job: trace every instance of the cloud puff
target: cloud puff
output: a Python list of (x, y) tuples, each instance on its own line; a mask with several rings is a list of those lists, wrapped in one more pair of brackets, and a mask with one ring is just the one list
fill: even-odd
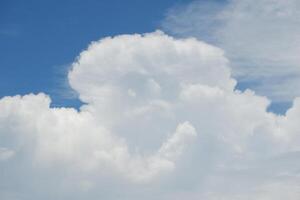
[[(5, 97), (0, 100), (0, 167), (2, 172), (0, 179), (0, 194), (5, 199), (38, 199), (45, 196), (49, 199), (100, 199), (197, 199), (201, 198), (210, 199), (264, 199), (299, 198), (298, 188), (300, 163), (297, 158), (300, 151), (298, 122), (300, 117), (300, 99), (295, 99), (293, 107), (283, 116), (265, 111), (270, 103), (267, 98), (259, 96), (249, 89), (243, 92), (234, 89), (236, 82), (231, 76), (229, 63), (221, 49), (192, 38), (186, 39), (176, 39), (156, 30), (156, 33), (125, 35), (105, 38), (93, 43), (77, 57), (68, 75), (69, 84), (79, 95), (80, 100), (85, 103), (78, 111), (72, 108), (50, 108), (51, 98), (43, 93), (21, 96)], [(294, 186), (287, 192), (286, 185)], [(279, 193), (274, 195), (274, 189)]]
[(193, 36), (217, 45), (226, 51), (226, 55), (232, 62), (231, 66), (233, 70), (233, 74), (242, 84), (252, 88), (260, 94), (266, 95), (274, 101), (280, 102), (291, 101), (297, 96), (300, 96), (299, 90), (293, 88), (300, 86), (300, 59), (299, 55), (300, 37), (300, 2), (296, 0), (262, 0), (255, 2), (248, 0), (241, 1), (237, 0), (230, 0), (228, 1), (194, 1), (187, 5), (176, 7), (170, 10), (163, 24), (163, 28), (174, 34), (184, 36)]

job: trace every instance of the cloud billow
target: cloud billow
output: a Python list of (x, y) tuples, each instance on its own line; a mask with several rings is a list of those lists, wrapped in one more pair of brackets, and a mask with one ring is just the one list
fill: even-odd
[(0, 176), (0, 194), (5, 199), (39, 199), (44, 196), (57, 199), (71, 198), (76, 199), (148, 199), (221, 199), (269, 199), (298, 198), (300, 161), (296, 161), (300, 151), (298, 122), (300, 117), (300, 100), (295, 98), (293, 107), (284, 115), (277, 115), (266, 110), (270, 102), (267, 98), (256, 95), (252, 90), (242, 91), (235, 90), (236, 80), (231, 77), (230, 64), (221, 49), (192, 38), (184, 39), (176, 39), (159, 31), (152, 33), (114, 36), (102, 39), (93, 43), (77, 57), (68, 75), (69, 84), (79, 95), (80, 100), (85, 103), (78, 111), (72, 108), (50, 108), (51, 98), (45, 94), (30, 94), (23, 96), (4, 97), (0, 101), (0, 169), (6, 172)]

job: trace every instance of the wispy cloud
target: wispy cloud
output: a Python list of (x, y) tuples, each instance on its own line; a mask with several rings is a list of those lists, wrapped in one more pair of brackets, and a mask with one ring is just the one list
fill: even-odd
[(243, 1), (233, 0), (227, 1), (199, 1), (195, 1), (187, 5), (171, 9), (168, 14), (162, 25), (164, 29), (173, 34), (184, 36), (194, 36), (214, 44), (224, 49), (227, 56), (230, 60), (233, 71), (233, 75), (241, 82), (258, 80), (260, 84), (248, 85), (260, 94), (265, 95), (277, 102), (292, 101), (296, 96), (300, 96), (300, 92), (294, 87), (300, 84), (300, 59), (299, 55), (300, 47), (300, 3), (296, 0), (276, 1), (278, 0), (264, 0), (255, 2), (250, 0)]

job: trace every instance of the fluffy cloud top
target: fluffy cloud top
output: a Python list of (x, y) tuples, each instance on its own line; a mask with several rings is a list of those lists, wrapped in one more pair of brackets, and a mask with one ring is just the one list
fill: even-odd
[(42, 198), (55, 199), (196, 199), (295, 199), (299, 198), (299, 178), (300, 130), (297, 124), (300, 118), (300, 99), (296, 99), (293, 106), (284, 117), (265, 111), (270, 103), (267, 98), (259, 96), (249, 90), (242, 92), (234, 89), (236, 82), (231, 76), (229, 64), (222, 50), (195, 39), (175, 39), (159, 31), (147, 34), (124, 35), (105, 38), (93, 43), (79, 55), (68, 75), (69, 84), (79, 95), (80, 100), (85, 103), (78, 111), (72, 108), (50, 108), (51, 98), (44, 94), (30, 94), (23, 96), (5, 97), (0, 100), (0, 168), (0, 191), (1, 199), (38, 199)]

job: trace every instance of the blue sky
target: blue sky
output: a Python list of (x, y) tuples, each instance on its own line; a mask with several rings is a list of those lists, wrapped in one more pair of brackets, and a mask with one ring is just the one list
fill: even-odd
[(160, 27), (160, 23), (169, 8), (177, 4), (189, 3), (189, 0), (158, 0), (150, 1), (128, 0), (124, 1), (120, 0), (90, 0), (86, 1), (78, 0), (67, 1), (53, 0), (31, 0), (25, 1), (19, 0), (1, 0), (0, 5), (0, 52), (1, 56), (0, 63), (1, 68), (0, 81), (0, 96), (44, 92), (50, 94), (55, 106), (79, 106), (78, 101), (70, 98), (63, 98), (64, 89), (67, 89), (64, 84), (68, 65), (73, 62), (77, 55), (91, 42), (107, 36), (112, 36), (120, 34), (125, 34), (151, 32)]

